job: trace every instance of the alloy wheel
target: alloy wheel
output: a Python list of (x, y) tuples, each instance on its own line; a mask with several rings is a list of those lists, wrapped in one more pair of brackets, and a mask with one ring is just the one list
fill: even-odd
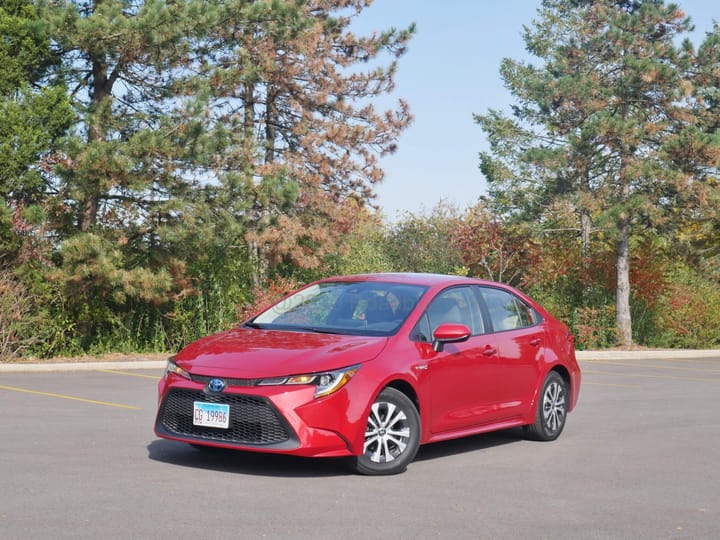
[(376, 402), (372, 406), (367, 425), (365, 436), (364, 452), (374, 463), (383, 463), (393, 461), (403, 453), (407, 447), (411, 435), (405, 412), (393, 403), (387, 402)]
[(566, 402), (564, 388), (560, 382), (553, 380), (546, 386), (543, 398), (543, 417), (547, 430), (554, 433), (562, 429), (565, 421), (566, 409)]
[(397, 389), (389, 387), (382, 390), (370, 407), (364, 433), (362, 453), (350, 459), (355, 472), (367, 475), (387, 475), (401, 473), (416, 456), (420, 443), (420, 417), (416, 406), (410, 398)]

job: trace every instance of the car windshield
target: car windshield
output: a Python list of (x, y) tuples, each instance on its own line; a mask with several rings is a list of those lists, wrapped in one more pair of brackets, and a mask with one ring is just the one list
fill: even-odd
[(249, 324), (256, 327), (344, 334), (385, 336), (394, 334), (407, 318), (427, 288), (423, 286), (371, 281), (373, 282), (329, 282), (312, 285), (291, 295), (251, 320)]

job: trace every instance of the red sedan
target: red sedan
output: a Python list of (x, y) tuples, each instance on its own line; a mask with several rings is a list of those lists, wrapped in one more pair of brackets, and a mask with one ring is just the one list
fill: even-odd
[(522, 293), (500, 283), (460, 277), (423, 274), (374, 274), (329, 278), (307, 285), (234, 329), (203, 338), (189, 345), (168, 362), (167, 370), (159, 385), (159, 407), (154, 431), (160, 437), (187, 442), (201, 448), (206, 446), (320, 457), (347, 456), (357, 472), (364, 474), (391, 474), (402, 472), (416, 455), (419, 445), (522, 425), (530, 437), (545, 441), (557, 439), (578, 399), (581, 376), (575, 356), (573, 337), (567, 327)]

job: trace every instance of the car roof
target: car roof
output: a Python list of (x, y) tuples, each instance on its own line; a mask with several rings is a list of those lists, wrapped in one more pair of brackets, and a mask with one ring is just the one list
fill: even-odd
[(494, 282), (461, 276), (427, 273), (372, 273), (368, 274), (361, 274), (329, 277), (319, 281), (326, 282), (348, 281), (353, 282), (366, 282), (371, 281), (413, 284), (427, 286), (462, 284), (471, 283), (478, 284), (498, 285)]

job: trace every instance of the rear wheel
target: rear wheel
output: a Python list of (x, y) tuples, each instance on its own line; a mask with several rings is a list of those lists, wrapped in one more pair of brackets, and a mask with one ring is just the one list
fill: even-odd
[(363, 454), (352, 459), (353, 468), (358, 473), (368, 475), (389, 475), (403, 472), (415, 456), (419, 447), (420, 435), (420, 421), (418, 412), (412, 401), (401, 392), (393, 388), (385, 388), (378, 396), (370, 409), (365, 432)]
[(551, 371), (545, 379), (538, 403), (535, 423), (525, 427), (526, 431), (530, 437), (537, 440), (548, 441), (557, 439), (563, 430), (567, 416), (568, 398), (567, 386), (563, 378), (556, 371)]

